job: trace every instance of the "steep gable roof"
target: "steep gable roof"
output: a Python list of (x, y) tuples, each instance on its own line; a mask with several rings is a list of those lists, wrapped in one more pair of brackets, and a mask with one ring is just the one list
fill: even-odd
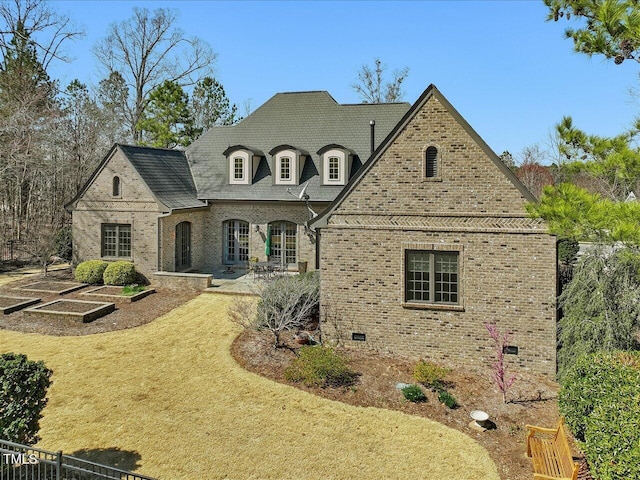
[(528, 201), (535, 202), (535, 198), (519, 180), (515, 175), (499, 158), (493, 151), (432, 83), (411, 107), (383, 141), (376, 149), (364, 165), (349, 182), (324, 212), (310, 223), (317, 228), (325, 227), (330, 216), (343, 202), (379, 160), (421, 109), (432, 97), (436, 97), (439, 102), (464, 130), (501, 172), (513, 185), (516, 190)]
[(72, 200), (65, 205), (67, 209), (80, 199), (94, 181), (117, 150), (129, 161), (156, 200), (169, 209), (194, 208), (206, 206), (206, 202), (197, 200), (195, 187), (187, 161), (183, 151), (146, 147), (115, 144), (96, 169), (93, 174)]
[(197, 199), (195, 186), (187, 160), (183, 151), (145, 147), (119, 145), (120, 149), (138, 172), (158, 201), (162, 203), (171, 209), (188, 208), (204, 206), (207, 204)]
[[(320, 184), (320, 156), (316, 153), (325, 146), (338, 144), (355, 153), (353, 173), (370, 154), (370, 121), (374, 120), (377, 142), (388, 134), (409, 108), (409, 103), (375, 104), (338, 104), (326, 91), (278, 93), (239, 123), (232, 126), (214, 126), (186, 150), (198, 193), (198, 198), (210, 200), (292, 200), (285, 185), (274, 185), (268, 152), (279, 145), (289, 145), (310, 155), (301, 174), (300, 184), (309, 182), (306, 192), (310, 195), (311, 201), (332, 201), (343, 186), (326, 186)], [(255, 152), (264, 152), (256, 173), (250, 185), (229, 185), (226, 154), (232, 145), (249, 146)]]

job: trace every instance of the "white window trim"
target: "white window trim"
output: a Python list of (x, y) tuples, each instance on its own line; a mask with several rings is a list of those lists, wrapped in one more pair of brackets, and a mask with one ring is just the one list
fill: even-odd
[[(323, 153), (323, 177), (325, 185), (345, 185), (346, 157), (345, 152), (337, 149), (333, 149)], [(339, 160), (338, 173), (338, 179), (330, 179), (330, 164), (329, 159), (336, 156)]]
[[(232, 184), (244, 185), (249, 184), (249, 156), (248, 152), (241, 150), (232, 152), (228, 157), (229, 167), (229, 183)], [(242, 159), (242, 179), (235, 179), (235, 171), (236, 159)]]
[[(276, 184), (289, 185), (297, 185), (298, 171), (298, 158), (295, 152), (291, 150), (284, 150), (277, 153), (275, 159)], [(289, 158), (290, 166), (289, 173), (290, 171), (290, 179), (283, 179), (281, 176), (281, 162), (282, 158)]]

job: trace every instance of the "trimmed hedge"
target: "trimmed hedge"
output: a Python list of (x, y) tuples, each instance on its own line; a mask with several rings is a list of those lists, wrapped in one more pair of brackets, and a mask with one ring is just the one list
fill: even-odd
[(94, 284), (100, 284), (103, 280), (103, 275), (108, 264), (107, 262), (100, 260), (89, 260), (80, 263), (76, 268), (74, 274), (76, 281), (83, 283)]
[(611, 480), (640, 478), (640, 352), (617, 351), (615, 352), (603, 352), (582, 356), (566, 373), (559, 396), (559, 406), (561, 414), (565, 416), (567, 425), (579, 442), (595, 478), (602, 480)]
[(133, 263), (126, 261), (117, 261), (108, 264), (108, 265), (104, 271), (103, 278), (105, 285), (113, 285), (122, 286), (132, 284), (136, 282), (137, 274)]

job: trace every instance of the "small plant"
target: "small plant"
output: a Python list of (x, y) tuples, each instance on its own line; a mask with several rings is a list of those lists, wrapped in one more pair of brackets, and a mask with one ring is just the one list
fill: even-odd
[(100, 260), (89, 260), (80, 263), (76, 268), (74, 274), (75, 280), (82, 283), (95, 284), (99, 284), (103, 282), (103, 274), (108, 265), (107, 262)]
[(303, 383), (307, 386), (313, 386), (326, 387), (351, 386), (358, 375), (349, 367), (347, 359), (343, 356), (336, 352), (332, 348), (316, 345), (318, 346), (304, 346), (300, 348), (298, 356), (284, 372), (286, 380)]
[(441, 388), (442, 383), (450, 370), (425, 360), (421, 360), (416, 365), (414, 369), (413, 376), (416, 381), (428, 387), (435, 389)]
[(438, 399), (440, 403), (442, 403), (450, 409), (454, 409), (458, 407), (458, 403), (454, 396), (447, 391), (443, 389), (441, 389), (438, 394)]
[(132, 296), (136, 294), (145, 290), (146, 290), (146, 286), (142, 285), (134, 284), (132, 285), (125, 285), (122, 290), (122, 295), (128, 296)]
[(414, 403), (418, 403), (425, 402), (427, 398), (421, 387), (418, 385), (413, 384), (405, 386), (401, 390), (403, 395), (405, 399)]
[(505, 351), (505, 347), (509, 344), (510, 335), (508, 332), (502, 333), (498, 330), (497, 326), (492, 324), (484, 324), (487, 330), (491, 339), (494, 341), (496, 354), (496, 360), (493, 366), (493, 379), (502, 394), (503, 402), (507, 403), (506, 395), (510, 387), (514, 384), (516, 377), (508, 375), (504, 359)]
[(120, 286), (132, 284), (136, 281), (137, 274), (133, 263), (126, 261), (117, 261), (108, 264), (108, 265), (104, 271), (103, 278), (105, 285), (116, 285)]

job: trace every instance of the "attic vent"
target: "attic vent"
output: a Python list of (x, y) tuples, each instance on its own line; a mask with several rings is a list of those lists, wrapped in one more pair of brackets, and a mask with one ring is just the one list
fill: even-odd
[(429, 178), (437, 177), (438, 172), (437, 171), (437, 160), (438, 152), (436, 148), (431, 146), (426, 149), (426, 177)]

